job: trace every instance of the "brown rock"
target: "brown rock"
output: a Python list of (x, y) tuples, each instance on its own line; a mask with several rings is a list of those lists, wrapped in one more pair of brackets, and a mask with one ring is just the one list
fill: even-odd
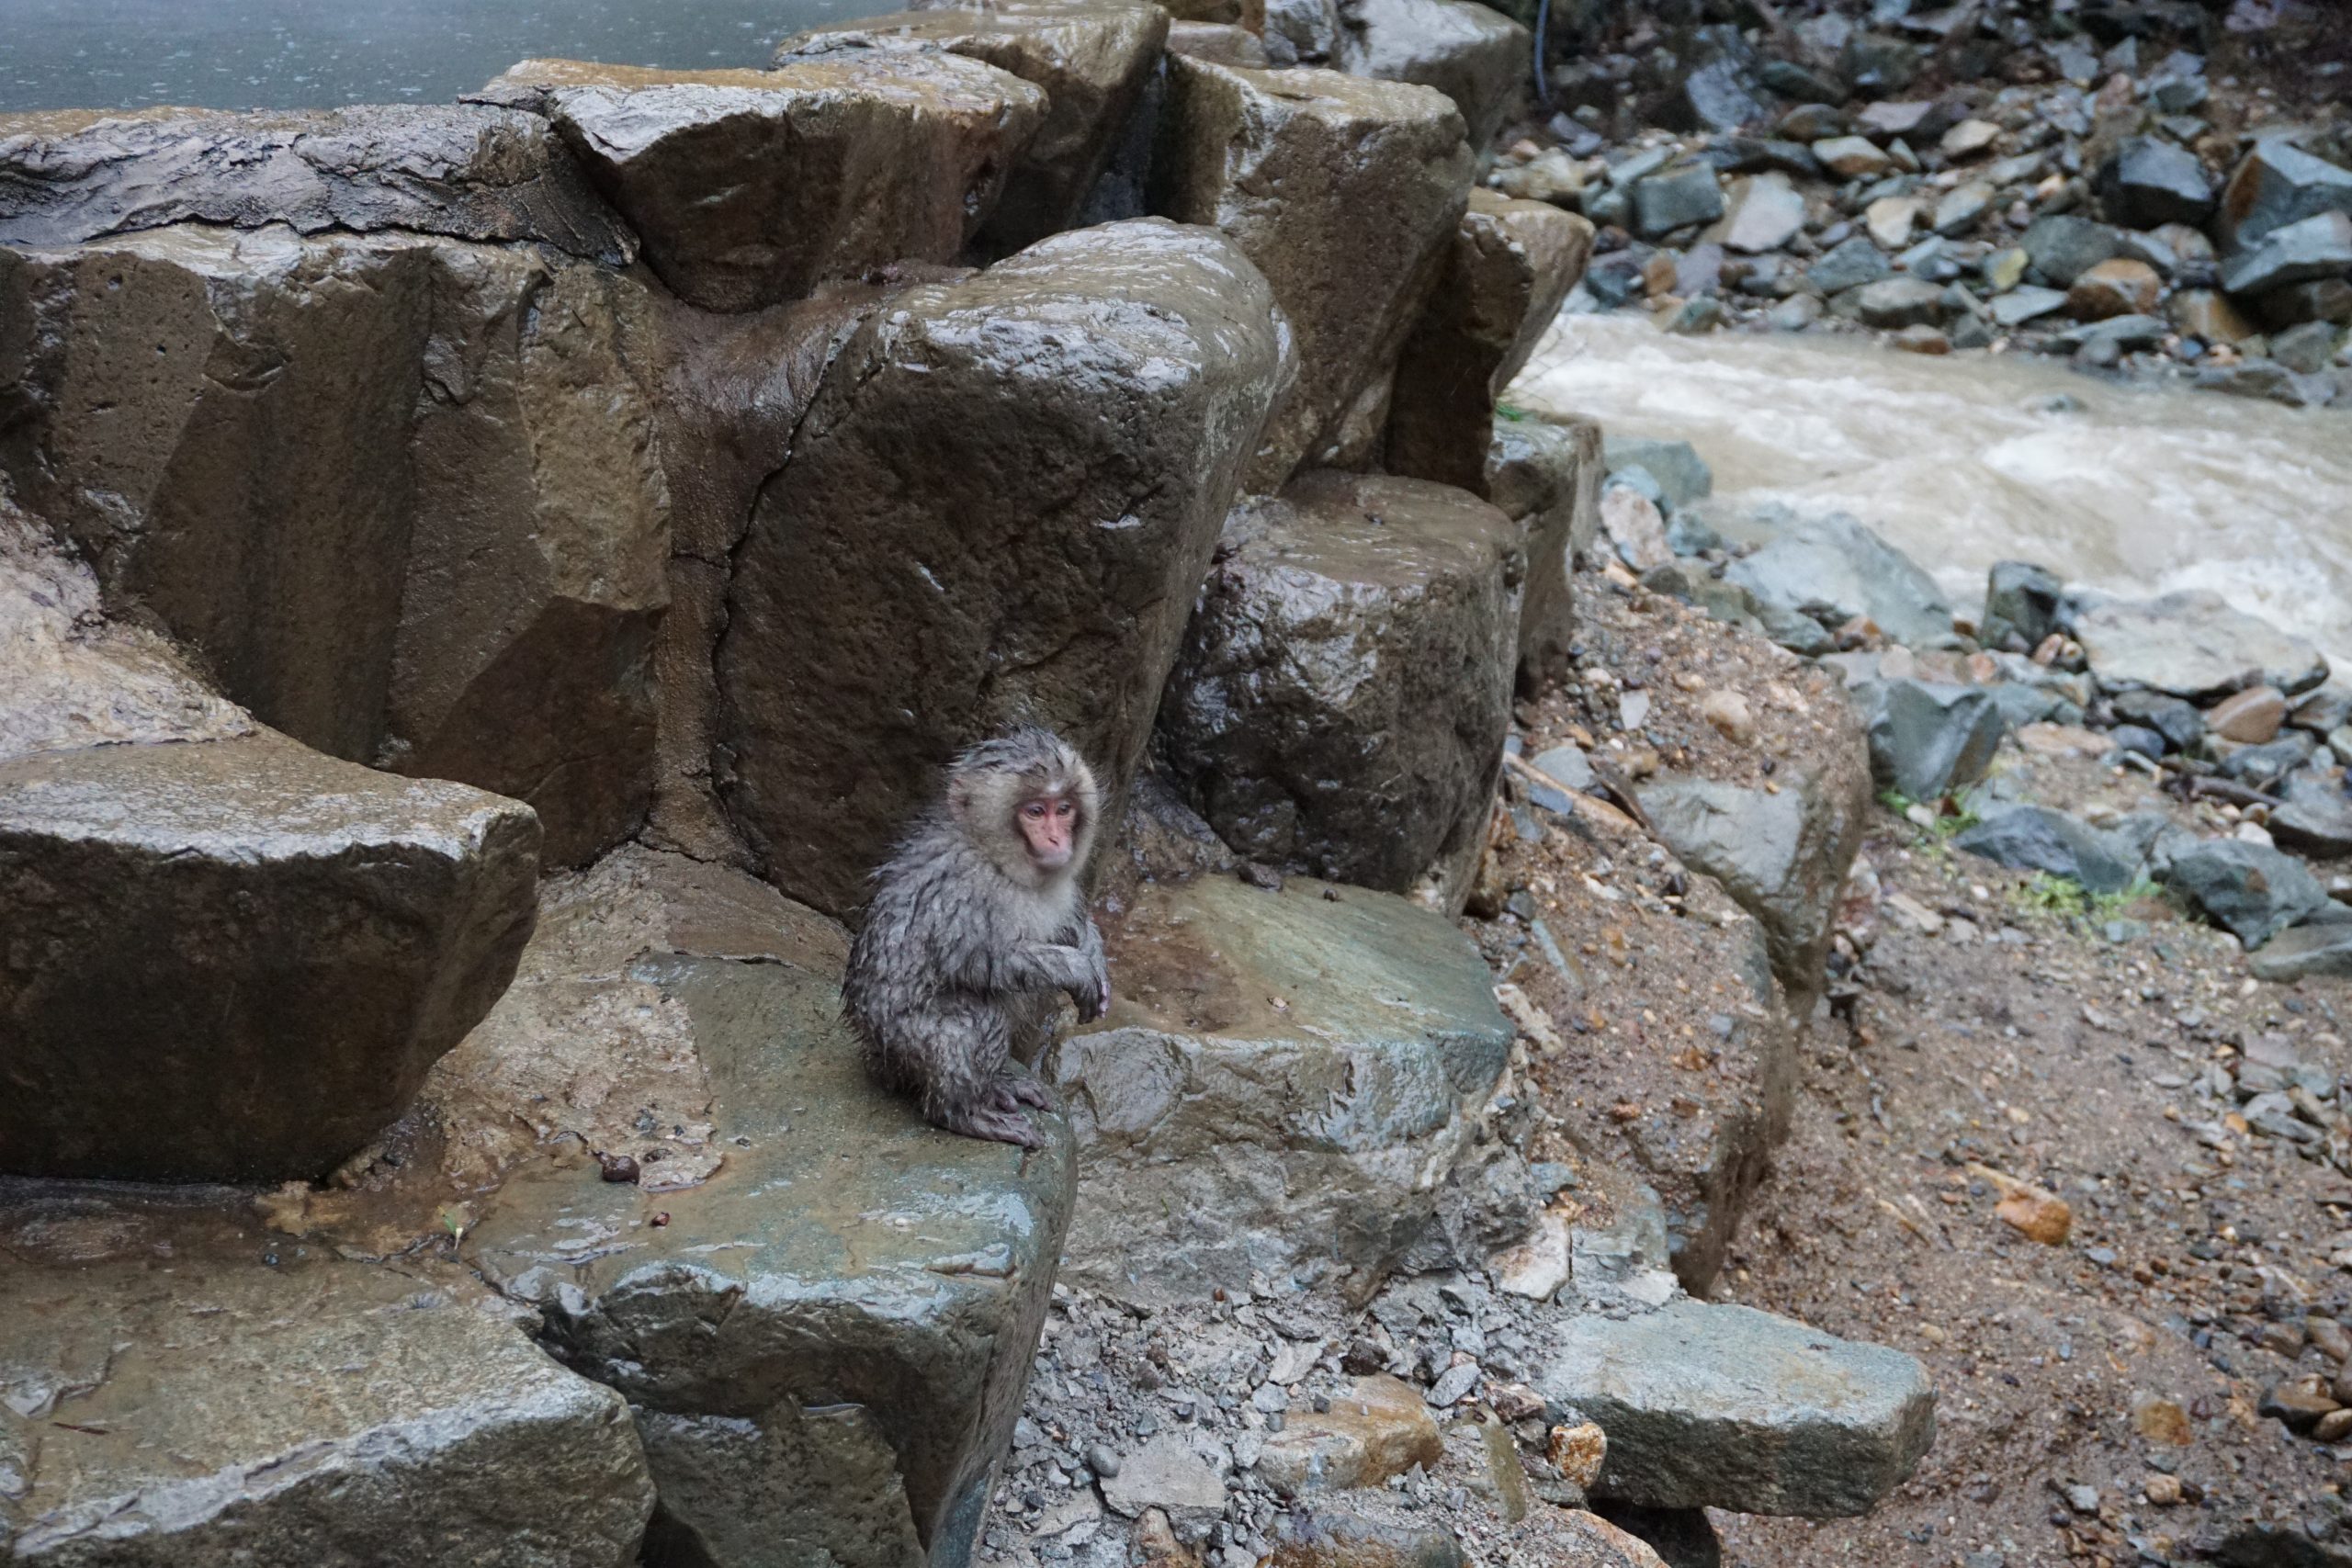
[(1526, 530), (1527, 576), (1521, 609), (1517, 683), (1521, 694), (1532, 694), (1566, 676), (1570, 668), (1569, 649), (1575, 645), (1575, 615), (1569, 584), (1577, 556), (1589, 549), (1600, 530), (1600, 487), (1605, 467), (1602, 432), (1597, 422), (1536, 412), (1520, 418), (1496, 421), (1483, 493)]
[(2146, 1440), (2184, 1448), (2192, 1440), (2193, 1434), (2188, 1415), (2177, 1402), (2153, 1395), (2142, 1395), (2133, 1402), (2132, 1421), (2134, 1431)]
[(1547, 1434), (1546, 1457), (1565, 1480), (1587, 1491), (1596, 1483), (1607, 1459), (1606, 1433), (1593, 1422), (1584, 1422), (1574, 1425), (1553, 1426)]
[(2064, 1201), (2040, 1188), (2021, 1184), (2006, 1193), (1996, 1204), (1996, 1217), (2030, 1239), (2046, 1246), (2064, 1246), (2071, 1230), (2071, 1209)]
[(1451, 1532), (1382, 1517), (1374, 1518), (1330, 1511), (1296, 1509), (1277, 1517), (1271, 1553), (1264, 1561), (1267, 1568), (1464, 1568), (1465, 1558)]
[(2147, 314), (2154, 310), (2163, 289), (2162, 278), (2149, 264), (2131, 257), (2116, 257), (2097, 264), (2076, 277), (2068, 291), (2067, 310), (2080, 320), (2096, 321), (2129, 314)]
[(1151, 167), (1150, 209), (1176, 220), (1221, 229), (1263, 273), (1297, 337), (1299, 377), (1245, 474), (1246, 489), (1271, 493), (1304, 459), (1335, 443), (1360, 396), (1385, 378), (1440, 273), (1467, 199), (1473, 164), (1460, 115), (1443, 96), (1429, 88), (1319, 71), (1252, 72), (1178, 57), (1169, 60), (1169, 93)]
[(1271, 64), (1260, 36), (1245, 28), (1225, 23), (1195, 21), (1176, 21), (1170, 24), (1168, 51), (1221, 65), (1262, 70)]
[(1243, 459), (1255, 444), (1284, 368), (1285, 348), (1266, 286), (1233, 243), (1215, 234), (1143, 220), (1058, 235), (964, 281), (910, 288), (849, 338), (799, 428), (789, 464), (765, 485), (736, 561), (718, 661), (720, 701), (717, 778), (729, 813), (779, 886), (831, 912), (855, 907), (867, 875), (957, 749), (1020, 717), (1056, 723), (1103, 774), (1106, 811), (1116, 819)]
[(2314, 1424), (2311, 1434), (2316, 1441), (2330, 1444), (2338, 1443), (2352, 1436), (2352, 1409), (2338, 1408), (2328, 1412)]
[(2206, 731), (2223, 739), (2248, 744), (2263, 744), (2276, 738), (2286, 720), (2286, 701), (2280, 690), (2261, 684), (2233, 694), (2205, 711)]
[(2336, 1319), (2314, 1315), (2306, 1319), (2305, 1325), (2311, 1342), (2331, 1359), (2340, 1365), (2352, 1359), (2352, 1337)]
[(2264, 1393), (2257, 1404), (2257, 1413), (2264, 1417), (2278, 1420), (2297, 1434), (2310, 1434), (2324, 1417), (2341, 1408), (2328, 1392), (2324, 1379), (2314, 1373), (2277, 1383)]
[[(2183, 1484), (2177, 1476), (2157, 1472), (2148, 1476), (2143, 1483), (2143, 1494), (2148, 1503), (2154, 1506), (2166, 1507), (2177, 1506), (2183, 1500)], [(2342, 1413), (2351, 1419), (2352, 1413)]]
[(507, 985), (532, 924), (539, 830), (528, 808), (462, 785), (377, 774), (264, 733), (241, 739), (49, 751), (0, 766), (0, 984), (9, 1046), (0, 1075), (0, 1170), (26, 1174), (165, 1180), (254, 1181), (322, 1177), (403, 1111), (435, 1061), (482, 1017)]
[(1483, 494), (1497, 397), (1524, 365), (1584, 270), (1595, 231), (1589, 220), (1547, 203), (1507, 198), (1479, 188), (1472, 192), (1434, 296), (1400, 351), (1387, 419), (1385, 468), (1392, 473), (1445, 483)]
[(978, 231), (977, 246), (985, 256), (1002, 256), (1077, 223), (1154, 71), (1169, 37), (1168, 14), (1158, 7), (1100, 0), (1075, 5), (1048, 0), (1002, 0), (982, 10), (956, 6), (907, 11), (832, 24), (785, 40), (776, 54), (776, 65), (853, 58), (859, 45), (939, 51), (978, 60), (1032, 84), (1046, 94), (1044, 121), (1014, 164), (995, 209)]
[(1443, 1455), (1443, 1442), (1419, 1389), (1385, 1375), (1357, 1379), (1332, 1396), (1328, 1413), (1296, 1407), (1288, 1414), (1283, 1430), (1268, 1438), (1256, 1473), (1284, 1497), (1378, 1485), (1417, 1465), (1433, 1470)]
[(1951, 340), (1943, 332), (1934, 326), (1923, 323), (1916, 323), (1895, 332), (1890, 339), (1891, 345), (1905, 352), (1930, 355), (1945, 355), (1951, 351)]
[(639, 232), (647, 263), (680, 298), (712, 310), (744, 310), (807, 295), (820, 279), (852, 277), (903, 259), (945, 262), (960, 251), (992, 210), (1008, 175), (1046, 120), (1046, 97), (1035, 86), (978, 61), (941, 52), (869, 48), (796, 62), (776, 70), (672, 71), (560, 60), (526, 60), (484, 87), (484, 99), (541, 109), (556, 123), (597, 185)]
[(2177, 294), (2168, 304), (2169, 314), (2174, 325), (2185, 335), (2199, 338), (2209, 344), (2240, 343), (2261, 332), (2227, 297), (2210, 289), (2188, 289)]
[(1701, 704), (1700, 714), (1704, 720), (1736, 745), (1745, 746), (1752, 742), (1756, 734), (1756, 722), (1746, 700), (1736, 691), (1720, 690), (1709, 693)]

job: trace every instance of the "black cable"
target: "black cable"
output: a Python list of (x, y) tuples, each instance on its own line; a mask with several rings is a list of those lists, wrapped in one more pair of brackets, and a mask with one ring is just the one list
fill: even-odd
[(1533, 42), (1533, 68), (1535, 91), (1540, 105), (1546, 110), (1553, 108), (1545, 68), (1545, 46), (1550, 0), (1538, 0)]

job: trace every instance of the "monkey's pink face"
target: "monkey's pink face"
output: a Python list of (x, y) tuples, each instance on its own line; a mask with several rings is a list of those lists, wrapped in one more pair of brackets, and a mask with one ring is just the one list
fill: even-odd
[(1057, 869), (1070, 863), (1079, 818), (1077, 805), (1064, 795), (1049, 794), (1025, 799), (1016, 810), (1015, 818), (1032, 863), (1044, 869)]

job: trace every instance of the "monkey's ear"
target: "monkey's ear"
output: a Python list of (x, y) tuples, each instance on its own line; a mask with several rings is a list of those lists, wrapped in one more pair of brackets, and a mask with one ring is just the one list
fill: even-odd
[(968, 778), (952, 779), (945, 793), (945, 801), (950, 817), (959, 824), (968, 824), (972, 817), (975, 792), (974, 782)]

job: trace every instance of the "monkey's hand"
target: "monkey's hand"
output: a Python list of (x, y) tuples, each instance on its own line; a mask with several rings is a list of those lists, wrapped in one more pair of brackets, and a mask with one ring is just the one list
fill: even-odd
[(1081, 1021), (1091, 1021), (1103, 1016), (1107, 1011), (1111, 998), (1106, 959), (1100, 931), (1090, 919), (1083, 923), (1076, 947), (1088, 967), (1082, 984), (1070, 990)]

